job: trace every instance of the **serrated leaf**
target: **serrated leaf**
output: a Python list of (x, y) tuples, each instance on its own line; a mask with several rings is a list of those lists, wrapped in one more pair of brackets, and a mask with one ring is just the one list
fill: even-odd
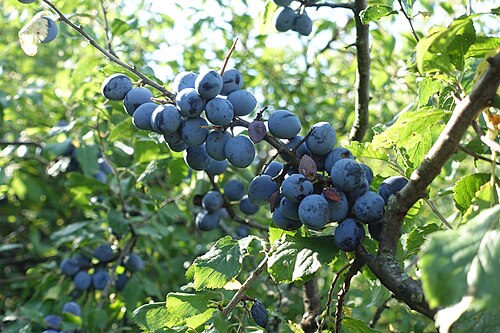
[(424, 73), (424, 64), (427, 56), (428, 61), (428, 53), (432, 53), (433, 56), (438, 57), (438, 56), (447, 55), (447, 48), (454, 40), (457, 35), (466, 25), (470, 24), (471, 20), (474, 15), (469, 16), (458, 19), (451, 23), (447, 28), (435, 29), (428, 37), (420, 39), (416, 47), (417, 59), (417, 68), (420, 73)]
[(155, 161), (162, 158), (167, 156), (165, 155), (162, 156), (160, 149), (158, 145), (152, 141), (148, 140), (136, 140), (134, 143), (134, 158), (137, 163), (146, 163), (150, 162)]
[[(461, 223), (462, 224), (468, 223), (474, 218), (482, 211), (491, 207), (493, 197), (493, 205), (498, 205), (499, 201), (496, 190), (492, 189), (489, 182), (482, 186), (476, 193), (476, 196), (472, 200), (470, 206), (467, 210), (463, 215)], [(498, 178), (497, 181), (498, 184)]]
[(342, 332), (345, 333), (381, 333), (380, 331), (376, 330), (373, 329), (368, 326), (366, 322), (354, 318), (348, 317), (344, 317), (342, 320)]
[(145, 330), (150, 331), (155, 331), (163, 328), (166, 324), (168, 316), (168, 310), (165, 302), (159, 302), (157, 303), (145, 304), (134, 310), (133, 315), (133, 319), (138, 326)]
[(263, 248), (265, 244), (264, 240), (256, 236), (251, 235), (238, 240), (238, 241), (240, 252), (242, 257), (244, 257), (248, 255), (255, 255), (259, 253)]
[(348, 147), (345, 147), (350, 150), (354, 156), (359, 157), (374, 159), (376, 159), (384, 161), (388, 161), (388, 156), (387, 152), (383, 149), (373, 146), (371, 142), (361, 143), (356, 141), (352, 141)]
[(338, 253), (338, 248), (334, 245), (333, 236), (305, 237), (286, 235), (277, 240), (275, 246), (270, 252), (269, 256), (268, 271), (276, 283), (282, 283), (303, 282), (307, 280), (320, 268), (322, 264), (328, 264), (334, 260)]
[(418, 83), (418, 87), (419, 105), (422, 107), (426, 105), (431, 97), (435, 94), (440, 91), (441, 87), (441, 82), (430, 77), (427, 77)]
[(202, 292), (193, 294), (185, 293), (169, 293), (167, 296), (167, 301), (168, 317), (165, 323), (167, 327), (180, 326), (185, 326), (194, 329), (208, 321), (212, 316), (216, 309), (210, 306), (213, 300), (217, 299), (217, 294), (210, 292)]
[(187, 274), (192, 275), (193, 285), (196, 290), (221, 288), (227, 283), (238, 276), (241, 269), (242, 257), (240, 250), (238, 241), (233, 240), (229, 235), (217, 241), (207, 253), (200, 257), (196, 258)]
[(490, 175), (483, 173), (479, 173), (477, 174), (473, 174), (462, 177), (456, 184), (453, 189), (454, 196), (453, 196), (455, 203), (456, 208), (460, 210), (463, 214), (471, 207), (472, 199), (476, 196), (476, 192), (490, 179)]
[(447, 52), (449, 56), (451, 61), (455, 66), (458, 70), (463, 71), (465, 60), (465, 55), (470, 47), (474, 42), (476, 37), (476, 33), (474, 27), (473, 22), (469, 21), (464, 27), (458, 30), (455, 36), (452, 41), (447, 48)]
[(388, 16), (393, 14), (397, 14), (397, 11), (392, 9), (392, 7), (384, 5), (372, 5), (361, 11), (359, 15), (363, 24), (366, 24), (370, 22), (378, 20), (383, 17)]
[(412, 112), (409, 111), (401, 114), (394, 124), (380, 134), (375, 136), (372, 141), (373, 147), (384, 148), (390, 148), (395, 146), (406, 151), (410, 162), (414, 165), (419, 165), (425, 155), (432, 146), (439, 135), (444, 125), (441, 122), (446, 115), (443, 110), (430, 108), (423, 108)]
[(462, 316), (452, 325), (453, 333), (460, 333), (483, 332), (492, 332), (498, 333), (500, 326), (500, 312), (496, 309), (487, 309), (483, 311), (468, 311), (462, 314)]
[(425, 294), (431, 308), (450, 306), (460, 302), (466, 296), (472, 297), (474, 306), (478, 309), (492, 308), (500, 306), (500, 267), (498, 263), (500, 259), (500, 230), (496, 229), (500, 220), (500, 204), (495, 207), (485, 209), (466, 225), (454, 230), (441, 231), (433, 233), (423, 245), (421, 253), (422, 281)]
[(496, 37), (476, 36), (474, 43), (470, 46), (465, 55), (465, 58), (482, 58), (489, 52), (500, 46), (500, 38)]
[(439, 226), (433, 223), (416, 228), (409, 233), (406, 243), (406, 252), (411, 253), (417, 253), (420, 248), (429, 235), (435, 232), (440, 230)]

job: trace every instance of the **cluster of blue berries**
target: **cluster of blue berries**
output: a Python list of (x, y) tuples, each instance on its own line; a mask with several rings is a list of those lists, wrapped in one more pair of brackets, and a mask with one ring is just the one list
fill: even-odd
[(295, 31), (304, 36), (309, 36), (312, 31), (313, 23), (311, 19), (307, 14), (305, 7), (301, 4), (296, 10), (292, 9), (290, 6), (294, 0), (273, 0), (278, 6), (282, 7), (277, 16), (275, 21), (275, 25), (276, 29), (280, 32), (285, 32), (290, 30)]
[[(60, 331), (63, 323), (63, 318), (58, 315), (52, 314), (44, 317), (44, 322), (46, 329), (41, 333), (69, 333), (74, 331)], [(66, 302), (63, 306), (62, 310), (63, 316), (72, 315), (72, 316), (81, 317), (82, 313), (80, 306), (76, 302), (70, 301), (71, 302)]]
[(198, 74), (191, 72), (183, 72), (176, 75), (172, 87), (172, 92), (176, 94), (175, 104), (159, 104), (152, 102), (152, 93), (144, 87), (133, 88), (131, 79), (123, 74), (115, 74), (107, 78), (102, 84), (102, 92), (105, 97), (111, 100), (123, 100), (124, 109), (132, 118), (132, 123), (139, 129), (152, 131), (162, 134), (169, 148), (175, 152), (185, 151), (185, 162), (195, 171), (205, 171), (211, 175), (220, 175), (227, 169), (229, 163), (238, 168), (247, 168), (252, 162), (255, 155), (255, 149), (253, 143), (247, 136), (241, 135), (234, 136), (226, 130), (229, 125), (235, 118), (248, 115), (255, 109), (257, 102), (255, 98), (249, 91), (242, 89), (243, 79), (242, 73), (235, 69), (228, 69), (221, 75), (213, 70), (207, 70)]
[[(97, 290), (105, 290), (111, 276), (109, 272), (110, 268), (110, 263), (114, 261), (118, 258), (118, 254), (113, 250), (110, 244), (105, 243), (94, 249), (93, 256), (98, 263), (92, 263), (92, 258), (79, 254), (66, 259), (62, 260), (60, 264), (60, 268), (63, 274), (71, 278), (74, 285), (72, 296), (76, 298), (82, 295), (84, 291), (92, 289)], [(135, 253), (131, 253), (125, 257), (122, 264), (125, 268), (124, 272), (117, 275), (114, 284), (116, 291), (120, 291), (124, 289), (127, 282), (132, 274), (145, 268), (145, 264), (141, 257)]]
[[(335, 146), (337, 140), (335, 128), (328, 121), (314, 124), (305, 137), (299, 134), (302, 128), (301, 120), (293, 113), (287, 110), (277, 110), (271, 113), (265, 124), (260, 113), (248, 127), (250, 138), (244, 135), (233, 136), (227, 129), (237, 117), (249, 115), (256, 107), (256, 99), (249, 91), (242, 90), (243, 76), (237, 69), (230, 69), (221, 75), (216, 71), (208, 70), (198, 74), (191, 72), (182, 72), (175, 77), (172, 90), (176, 95), (175, 104), (159, 105), (152, 102), (152, 93), (144, 87), (133, 88), (131, 79), (122, 73), (109, 76), (102, 84), (102, 94), (110, 100), (123, 100), (126, 112), (131, 115), (133, 124), (139, 129), (150, 130), (163, 134), (168, 147), (174, 151), (185, 151), (185, 162), (195, 171), (206, 171), (211, 177), (225, 172), (229, 164), (237, 168), (246, 168), (252, 164), (255, 156), (254, 142), (258, 142), (252, 135), (253, 125), (265, 133), (257, 135), (261, 139), (269, 135), (279, 140), (288, 151), (279, 150), (283, 162), (275, 161), (266, 166), (262, 173), (252, 179), (246, 192), (243, 182), (233, 179), (224, 184), (223, 192), (211, 191), (205, 193), (200, 203), (202, 210), (196, 214), (195, 225), (202, 230), (211, 230), (219, 226), (221, 218), (226, 214), (225, 203), (239, 202), (240, 211), (247, 215), (255, 214), (261, 206), (271, 204), (273, 225), (286, 230), (296, 230), (303, 226), (313, 230), (321, 230), (329, 223), (338, 223), (334, 237), (336, 245), (345, 252), (354, 251), (365, 237), (365, 223), (373, 238), (378, 239), (382, 225), (381, 221), (388, 196), (398, 191), (404, 186), (406, 179), (396, 181), (396, 185), (389, 179), (380, 186), (378, 193), (370, 188), (373, 178), (373, 172), (367, 165), (357, 162), (349, 149)], [(314, 167), (297, 166), (297, 160), (303, 161), (305, 155)], [(292, 155), (297, 158), (292, 164)]]

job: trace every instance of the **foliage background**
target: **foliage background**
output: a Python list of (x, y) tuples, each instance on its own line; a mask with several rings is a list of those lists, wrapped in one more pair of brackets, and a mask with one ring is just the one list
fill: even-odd
[[(197, 256), (202, 255), (222, 236), (235, 231), (236, 223), (226, 220), (223, 229), (207, 233), (196, 230), (192, 220), (199, 208), (193, 204), (193, 197), (208, 190), (210, 185), (206, 178), (188, 170), (181, 153), (170, 152), (159, 137), (135, 129), (119, 103), (107, 101), (100, 95), (100, 85), (106, 76), (124, 70), (107, 60), (73, 31), (61, 24), (58, 38), (52, 43), (40, 46), (36, 57), (27, 57), (18, 46), (17, 32), (40, 8), (41, 1), (27, 7), (14, 0), (0, 2), (0, 137), (3, 143), (0, 149), (0, 283), (0, 326), (4, 332), (41, 332), (44, 315), (58, 312), (64, 302), (71, 298), (71, 282), (60, 274), (58, 262), (74, 253), (90, 253), (100, 242), (111, 241), (121, 248), (132, 236), (128, 232), (131, 225), (138, 238), (135, 248), (147, 262), (146, 270), (134, 275), (124, 291), (111, 296), (98, 311), (100, 293), (84, 295), (77, 300), (84, 308), (83, 327), (90, 332), (139, 331), (131, 318), (132, 310), (150, 301), (164, 301), (168, 292), (176, 292), (187, 283), (185, 271)], [(181, 71), (220, 67), (234, 39), (241, 39), (229, 63), (245, 74), (245, 87), (255, 93), (261, 108), (267, 106), (272, 110), (286, 108), (300, 116), (304, 130), (316, 122), (326, 120), (333, 124), (343, 146), (354, 118), (355, 74), (354, 22), (350, 13), (326, 8), (309, 11), (315, 22), (315, 30), (311, 38), (298, 37), (295, 33), (278, 34), (274, 30), (272, 20), (273, 5), (262, 2), (208, 0), (189, 5), (182, 1), (170, 1), (168, 5), (185, 14), (186, 23), (170, 12), (156, 12), (155, 1), (106, 2), (113, 52), (168, 87), (175, 74)], [(455, 104), (451, 94), (458, 84), (467, 94), (472, 87), (473, 75), (480, 59), (470, 57), (462, 70), (423, 77), (415, 71), (415, 40), (400, 13), (371, 23), (371, 74), (370, 129), (365, 139), (369, 142), (393, 123), (402, 110), (413, 111), (425, 105), (451, 112)], [(461, 221), (461, 211), (455, 207), (452, 190), (458, 179), (466, 175), (489, 172), (490, 164), (473, 160), (462, 152), (455, 155), (445, 166), (430, 190), (430, 197), (443, 216), (455, 226)], [(298, 323), (303, 313), (301, 285), (277, 285), (265, 274), (250, 293), (274, 311)], [(349, 316), (368, 323), (374, 312), (391, 294), (367, 270), (354, 279), (345, 310)], [(414, 8), (414, 24), (422, 38), (430, 26), (446, 25), (467, 11), (464, 1), (418, 1)], [(60, 9), (103, 45), (107, 42), (100, 1), (56, 2)], [(376, 328), (383, 332), (421, 332), (433, 330), (434, 324), (392, 299)], [(422, 206), (405, 227), (401, 255), (407, 264), (414, 260), (425, 235), (441, 222), (426, 205)], [(273, 152), (265, 143), (259, 143), (258, 158), (249, 170), (230, 171), (218, 180), (222, 183), (234, 176), (249, 181)], [(335, 263), (323, 267), (317, 274), (321, 295), (324, 300), (334, 273), (349, 260), (342, 254)], [(93, 177), (98, 167), (99, 151), (108, 157), (115, 169), (103, 185)], [(477, 35), (498, 35), (498, 24), (489, 17), (480, 17), (473, 22)], [(360, 158), (376, 171), (375, 185), (396, 172), (386, 162)], [(390, 152), (408, 176), (416, 165), (398, 146)], [(77, 147), (80, 171), (67, 171), (70, 159), (62, 155), (71, 144)], [(463, 144), (481, 152), (486, 152), (471, 130), (463, 139)], [(259, 261), (259, 256), (245, 259), (243, 271), (246, 275)], [(263, 224), (270, 224), (270, 213), (262, 209), (255, 220)], [(411, 232), (418, 234), (413, 249), (406, 242)], [(187, 30), (177, 39), (178, 24)], [(397, 2), (378, 1), (386, 5), (398, 8)], [(427, 85), (437, 84), (437, 89), (426, 92)], [(265, 237), (264, 233), (254, 230), (252, 234)], [(27, 144), (3, 144), (23, 141)]]

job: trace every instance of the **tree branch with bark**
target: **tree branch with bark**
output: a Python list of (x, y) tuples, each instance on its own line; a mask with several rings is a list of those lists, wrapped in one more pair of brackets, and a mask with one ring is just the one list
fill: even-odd
[(403, 220), (410, 208), (419, 200), (425, 197), (427, 188), (439, 174), (443, 166), (455, 152), (463, 135), (476, 118), (489, 104), (494, 97), (500, 84), (500, 53), (494, 57), (487, 59), (490, 65), (469, 95), (457, 104), (450, 119), (437, 140), (425, 157), (422, 163), (412, 174), (408, 183), (400, 192), (390, 197), (386, 211), (382, 220), (383, 226), (380, 238), (379, 249), (376, 255), (369, 253), (362, 245), (357, 251), (357, 255), (362, 256), (371, 270), (394, 295), (398, 299), (404, 302), (412, 309), (432, 319), (437, 309), (431, 309), (425, 299), (421, 282), (410, 277), (402, 269), (396, 257), (397, 248), (401, 237)]

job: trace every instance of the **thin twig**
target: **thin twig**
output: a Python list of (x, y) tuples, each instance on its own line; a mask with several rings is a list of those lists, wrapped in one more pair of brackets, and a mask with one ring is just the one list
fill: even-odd
[(235, 49), (236, 45), (239, 40), (239, 38), (236, 38), (231, 47), (228, 53), (225, 58), (223, 66), (221, 69), (220, 73), (221, 77), (224, 73), (227, 65), (231, 56)]
[(306, 7), (314, 7), (318, 9), (322, 7), (328, 7), (334, 9), (340, 8), (353, 10), (353, 6), (354, 7), (352, 3), (334, 3), (326, 2), (318, 4), (312, 3), (307, 3), (306, 1), (305, 6)]
[(42, 144), (36, 142), (30, 141), (12, 141), (0, 140), (0, 145), (14, 145), (18, 146), (27, 145), (35, 146), (41, 148), (43, 148)]
[(116, 272), (116, 268), (121, 265), (123, 260), (132, 250), (138, 238), (137, 234), (132, 236), (128, 242), (125, 245), (121, 251), (111, 270), (111, 275), (108, 280), (106, 285), (100, 297), (99, 303), (96, 307), (101, 310), (105, 300), (108, 296), (111, 289), (114, 283)]
[(454, 229), (453, 228), (446, 219), (437, 208), (432, 201), (426, 198), (424, 198), (424, 201), (438, 217), (445, 226), (450, 230)]
[(401, 0), (398, 0), (399, 6), (400, 4), (401, 11), (404, 15), (405, 17), (408, 21), (410, 25), (412, 32), (413, 35), (417, 42), (418, 43), (420, 39), (419, 39), (418, 35), (415, 30), (413, 25), (412, 20), (406, 12), (404, 8)]
[(478, 154), (472, 150), (462, 145), (458, 145), (457, 148), (460, 150), (473, 157), (476, 159), (482, 160), (491, 163), (495, 163), (499, 165), (500, 165), (500, 161), (494, 161), (484, 156)]
[(222, 311), (222, 316), (227, 317), (230, 312), (234, 309), (239, 302), (245, 298), (245, 294), (251, 285), (262, 273), (266, 269), (268, 261), (268, 256), (266, 255), (265, 257), (254, 271), (250, 275), (243, 284), (230, 301), (226, 307)]
[(41, 0), (45, 3), (53, 10), (58, 14), (60, 20), (65, 23), (81, 35), (85, 39), (95, 48), (103, 54), (113, 62), (124, 68), (137, 76), (141, 79), (143, 83), (149, 85), (162, 93), (171, 100), (173, 104), (175, 100), (175, 95), (161, 85), (150, 79), (150, 78), (140, 71), (139, 71), (135, 65), (130, 65), (126, 63), (121, 60), (116, 56), (112, 54), (105, 49), (94, 39), (87, 33), (84, 30), (82, 26), (77, 25), (67, 18), (51, 1), (47, 0)]
[(350, 288), (351, 281), (354, 276), (358, 273), (365, 264), (364, 259), (360, 256), (356, 256), (349, 270), (345, 275), (344, 281), (344, 285), (340, 292), (339, 291), (339, 296), (337, 304), (336, 320), (335, 329), (335, 333), (341, 333), (343, 314), (343, 305), (345, 301), (345, 298)]
[(336, 272), (335, 275), (334, 279), (333, 279), (328, 292), (327, 300), (325, 313), (320, 324), (318, 328), (318, 332), (322, 332), (322, 330), (331, 311), (331, 307), (333, 300), (333, 295), (335, 287), (340, 278), (342, 273), (351, 267), (353, 263), (353, 261), (351, 261), (343, 266), (343, 267)]
[(107, 16), (107, 11), (103, 0), (99, 0), (101, 8), (103, 15), (104, 26), (105, 32), (105, 37), (107, 48), (110, 53), (115, 56), (117, 56), (112, 47), (112, 40), (113, 36), (112, 36)]
[(391, 296), (383, 302), (377, 309), (374, 315), (369, 324), (370, 329), (371, 328), (374, 328), (381, 316), (384, 310), (389, 309), (389, 306), (386, 304), (394, 297), (392, 296)]

